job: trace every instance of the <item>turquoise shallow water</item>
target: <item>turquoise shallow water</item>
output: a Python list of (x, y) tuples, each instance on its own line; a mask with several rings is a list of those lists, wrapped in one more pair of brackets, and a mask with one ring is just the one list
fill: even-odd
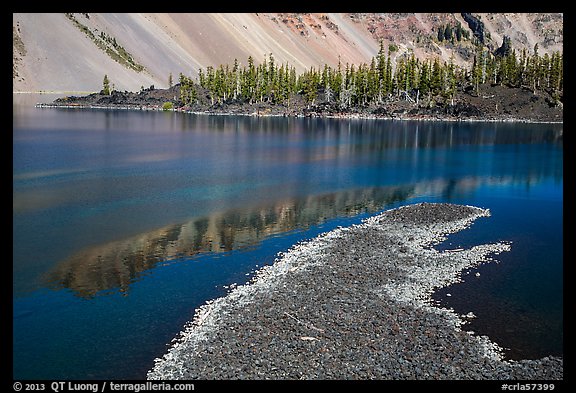
[(562, 353), (563, 170), (562, 125), (494, 123), (466, 123), (199, 116), (173, 113), (15, 108), (13, 125), (13, 374), (15, 379), (141, 379), (201, 303), (225, 294), (231, 284), (244, 284), (257, 268), (273, 262), (276, 254), (296, 243), (341, 225), (350, 225), (384, 209), (422, 201), (463, 203), (492, 209), (492, 217), (478, 221), (471, 228), (448, 239), (444, 247), (455, 247), (502, 240), (512, 241), (512, 252), (499, 255), (498, 262), (485, 265), (465, 276), (465, 282), (437, 292), (437, 300), (464, 312), (472, 311), (478, 316), (469, 328), (492, 337), (514, 357), (536, 357)]

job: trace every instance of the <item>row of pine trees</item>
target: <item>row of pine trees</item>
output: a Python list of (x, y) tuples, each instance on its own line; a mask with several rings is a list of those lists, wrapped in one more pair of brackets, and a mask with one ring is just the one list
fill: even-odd
[(323, 102), (338, 104), (342, 108), (381, 104), (392, 98), (401, 98), (417, 103), (423, 99), (442, 99), (446, 102), (452, 101), (457, 90), (468, 88), (479, 94), (481, 84), (487, 83), (505, 85), (511, 87), (527, 87), (535, 91), (547, 91), (557, 98), (563, 89), (563, 54), (556, 52), (539, 56), (537, 44), (530, 55), (524, 50), (518, 55), (514, 49), (495, 55), (482, 46), (477, 46), (472, 66), (469, 70), (456, 65), (452, 61), (442, 61), (438, 58), (425, 60), (416, 59), (415, 54), (399, 56), (393, 67), (390, 49), (387, 54), (381, 42), (379, 51), (369, 64), (343, 65), (339, 62), (336, 68), (326, 65), (319, 68), (312, 67), (299, 75), (290, 64), (278, 64), (271, 53), (257, 66), (249, 56), (246, 66), (241, 66), (236, 58), (232, 65), (209, 66), (199, 72), (197, 80), (179, 74), (180, 100), (184, 105), (194, 104), (198, 99), (198, 85), (206, 91), (212, 104), (227, 102), (247, 102), (251, 104), (262, 102), (290, 105), (290, 101), (296, 93), (302, 95), (308, 103), (315, 104), (321, 93)]
[[(548, 91), (554, 95), (559, 94), (563, 89), (563, 56), (559, 51), (553, 52), (551, 56), (546, 53), (541, 57), (538, 52), (538, 44), (536, 44), (532, 54), (528, 54), (524, 48), (518, 56), (515, 50), (509, 50), (504, 55), (494, 56), (486, 48), (478, 47), (476, 53), (470, 74), (470, 78), (477, 92), (480, 84), (488, 83), (519, 87), (524, 86), (530, 88), (533, 92), (540, 91)], [(510, 39), (504, 37), (505, 42)]]

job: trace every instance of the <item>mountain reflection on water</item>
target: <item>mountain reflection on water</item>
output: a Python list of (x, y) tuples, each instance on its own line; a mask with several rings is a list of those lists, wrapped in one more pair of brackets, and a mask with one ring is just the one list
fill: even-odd
[(47, 276), (47, 280), (53, 288), (69, 288), (78, 296), (89, 299), (102, 291), (116, 289), (126, 294), (130, 284), (139, 278), (146, 271), (152, 269), (158, 264), (198, 255), (204, 253), (223, 253), (255, 245), (265, 238), (297, 229), (304, 229), (333, 218), (343, 216), (350, 217), (362, 213), (371, 213), (381, 210), (384, 205), (407, 199), (414, 193), (414, 186), (406, 187), (373, 188), (353, 190), (281, 201), (275, 204), (247, 209), (235, 209), (193, 219), (184, 223), (172, 225), (125, 239), (87, 248), (59, 263)]
[(197, 256), (204, 253), (223, 253), (255, 246), (265, 238), (296, 230), (303, 230), (331, 219), (342, 217), (352, 217), (362, 213), (375, 213), (394, 203), (405, 201), (418, 195), (427, 194), (443, 195), (445, 199), (451, 199), (452, 194), (467, 193), (484, 184), (506, 184), (516, 182), (511, 177), (496, 179), (463, 178), (458, 180), (425, 182), (404, 186), (365, 188), (280, 201), (274, 204), (245, 209), (233, 209), (203, 217), (198, 217), (186, 222), (167, 226), (129, 238), (86, 248), (59, 263), (46, 276), (46, 280), (53, 289), (69, 289), (80, 298), (92, 298), (103, 291), (118, 290), (127, 296), (131, 284), (139, 279), (143, 274), (159, 265)]

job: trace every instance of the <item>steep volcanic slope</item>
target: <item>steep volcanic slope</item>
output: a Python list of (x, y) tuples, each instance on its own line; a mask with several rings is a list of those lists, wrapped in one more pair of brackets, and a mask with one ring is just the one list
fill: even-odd
[(153, 84), (158, 87), (167, 87), (170, 72), (175, 80), (180, 72), (195, 76), (201, 67), (232, 63), (236, 57), (243, 65), (251, 55), (257, 64), (272, 53), (277, 62), (287, 62), (301, 71), (311, 66), (319, 66), (326, 63), (336, 65), (340, 54), (343, 63), (359, 63), (368, 59), (377, 52), (378, 43), (368, 36), (369, 44), (357, 50), (355, 40), (357, 33), (352, 37), (337, 33), (325, 26), (328, 19), (309, 15), (303, 23), (300, 16), (286, 16), (266, 14), (91, 14), (87, 17), (82, 14), (75, 14), (76, 20), (98, 37), (102, 32), (116, 40), (145, 70), (141, 72), (130, 70), (113, 60), (63, 14), (14, 14), (13, 18), (16, 34), (24, 44), (26, 53), (17, 64), (18, 77), (14, 79), (14, 91), (37, 90), (84, 90), (93, 91), (101, 89), (103, 77), (106, 73), (118, 90), (135, 90)]
[[(170, 72), (175, 83), (180, 72), (195, 77), (200, 68), (232, 63), (236, 59), (245, 66), (249, 55), (258, 64), (272, 53), (276, 62), (289, 63), (300, 72), (312, 66), (317, 67), (327, 64), (335, 66), (338, 62), (356, 64), (369, 61), (378, 51), (379, 41), (383, 40), (386, 50), (392, 45), (394, 58), (412, 52), (419, 58), (439, 56), (448, 61), (454, 55), (454, 61), (460, 64), (469, 62), (473, 53), (473, 44), (469, 40), (458, 43), (440, 42), (435, 38), (438, 26), (448, 24), (453, 26), (458, 23), (470, 30), (460, 14), (318, 14), (270, 13), (179, 14), (74, 14), (73, 18), (62, 14), (13, 14), (13, 58), (14, 62), (13, 91), (95, 91), (101, 89), (103, 77), (106, 73), (116, 89), (136, 91), (143, 86), (167, 87)], [(490, 37), (488, 44), (494, 48), (500, 46), (503, 34), (511, 36), (514, 48), (532, 50), (535, 43), (539, 43), (540, 54), (562, 49), (562, 14), (474, 14), (480, 17)], [(136, 63), (145, 69), (139, 72), (115, 61), (102, 47), (105, 37), (109, 49), (113, 49), (112, 42), (128, 54)]]
[(13, 14), (13, 25), (17, 27), (15, 33), (19, 35), (27, 53), (21, 60), (18, 71), (19, 77), (15, 79), (13, 85), (14, 91), (39, 90), (55, 91), (64, 90), (76, 91), (81, 90), (95, 91), (101, 88), (104, 74), (112, 75), (114, 81), (123, 81), (117, 84), (117, 88), (132, 87), (143, 85), (148, 86), (156, 81), (153, 77), (145, 73), (136, 73), (114, 61), (94, 44), (90, 39), (77, 28), (62, 14)]
[(510, 37), (514, 47), (518, 50), (527, 49), (531, 54), (536, 43), (538, 45), (540, 54), (563, 50), (563, 14), (513, 13), (499, 14), (491, 13), (486, 14), (480, 14), (486, 29), (490, 34), (491, 39), (494, 44), (501, 45), (503, 36), (506, 35)]

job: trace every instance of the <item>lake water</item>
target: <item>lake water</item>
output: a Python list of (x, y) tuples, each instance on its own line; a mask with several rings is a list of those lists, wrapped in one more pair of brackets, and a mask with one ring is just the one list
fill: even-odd
[(489, 263), (464, 274), (464, 282), (438, 291), (435, 297), (442, 305), (478, 315), (467, 328), (487, 335), (506, 349), (509, 358), (531, 358), (563, 354), (563, 163), (562, 124), (471, 123), (238, 117), (155, 112), (54, 109), (13, 106), (13, 378), (19, 379), (142, 379), (197, 308), (207, 300), (226, 294), (230, 285), (245, 283), (259, 267), (273, 262), (277, 253), (335, 227), (351, 225), (382, 210), (422, 201), (462, 203), (491, 209), (492, 217), (479, 219), (470, 229), (452, 236), (440, 247), (455, 248), (488, 242), (511, 241), (512, 251), (497, 256), (498, 263)]

